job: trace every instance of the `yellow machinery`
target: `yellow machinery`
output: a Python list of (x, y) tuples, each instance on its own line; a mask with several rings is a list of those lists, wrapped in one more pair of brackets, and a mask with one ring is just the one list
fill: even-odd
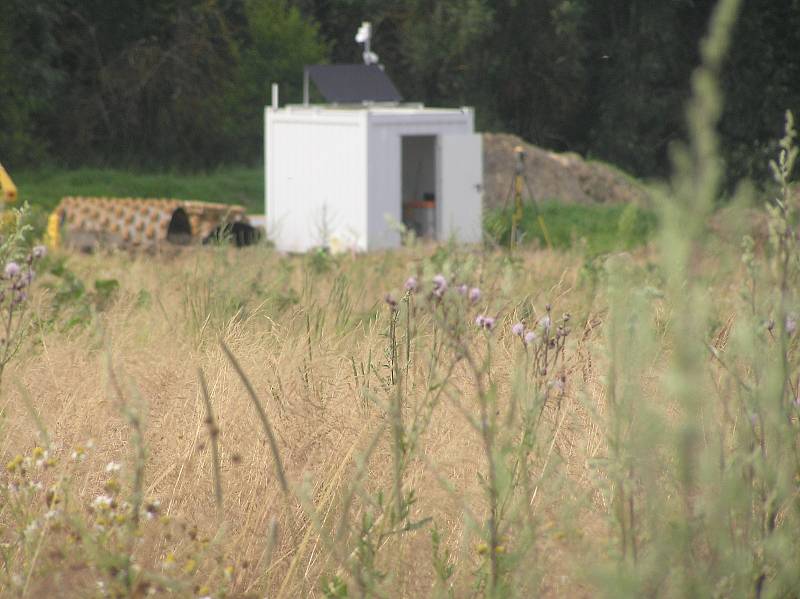
[(16, 186), (3, 166), (0, 163), (0, 229), (5, 234), (15, 229), (17, 225), (17, 213), (5, 210), (6, 205), (12, 204), (16, 202), (18, 198), (18, 192)]
[(15, 203), (17, 199), (17, 189), (4, 167), (0, 163), (0, 192), (2, 195), (3, 204)]
[[(5, 168), (0, 164), (0, 205), (0, 212), (8, 204), (16, 203), (18, 197), (18, 190)], [(59, 219), (57, 215), (53, 214), (49, 216), (46, 237), (46, 243), (52, 249), (58, 247), (60, 240)], [(4, 226), (11, 222), (17, 223), (15, 221), (16, 216), (10, 212), (5, 212), (0, 220)]]

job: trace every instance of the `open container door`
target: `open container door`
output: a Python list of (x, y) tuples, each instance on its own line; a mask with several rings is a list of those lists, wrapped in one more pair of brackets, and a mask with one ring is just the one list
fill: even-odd
[(483, 168), (482, 135), (467, 134), (439, 135), (437, 140), (438, 187), (437, 208), (437, 236), (439, 240), (446, 241), (452, 237), (463, 243), (476, 243), (482, 240), (482, 197), (483, 187), (482, 180)]

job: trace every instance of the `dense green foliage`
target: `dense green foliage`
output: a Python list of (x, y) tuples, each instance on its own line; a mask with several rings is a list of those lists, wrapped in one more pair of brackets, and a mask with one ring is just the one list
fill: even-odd
[(177, 172), (141, 173), (110, 169), (83, 168), (68, 170), (51, 168), (31, 171), (22, 171), (15, 175), (15, 181), (23, 191), (21, 197), (37, 209), (52, 210), (64, 196), (94, 196), (192, 199), (205, 201), (238, 204), (245, 206), (251, 213), (264, 213), (264, 189), (263, 168), (257, 167), (223, 166), (206, 173), (189, 175)]
[(308, 62), (323, 60), (326, 52), (315, 27), (283, 0), (250, 0), (237, 2), (158, 0), (64, 0), (8, 0), (0, 27), (0, 132), (0, 153), (8, 164), (19, 166), (49, 157), (72, 166), (89, 164), (100, 165), (207, 168), (222, 163), (252, 161), (261, 143), (261, 115), (269, 80), (289, 81)]
[[(261, 154), (261, 113), (272, 80), (281, 83), (283, 101), (299, 100), (302, 65), (322, 61), (357, 62), (361, 51), (352, 36), (362, 18), (374, 23), (374, 47), (406, 98), (435, 105), (475, 105), (481, 128), (510, 131), (546, 148), (573, 150), (610, 161), (642, 177), (659, 177), (667, 174), (669, 146), (684, 135), (683, 106), (690, 90), (690, 74), (699, 61), (697, 46), (710, 14), (712, 0), (541, 0), (533, 3), (510, 0), (410, 0), (402, 2), (371, 0), (5, 0), (0, 31), (0, 158), (14, 169), (44, 161), (84, 165), (210, 168), (222, 163), (256, 162)], [(772, 155), (785, 108), (796, 108), (800, 99), (800, 61), (794, 51), (800, 41), (800, 0), (751, 0), (745, 3), (721, 77), (726, 104), (719, 126), (729, 173), (766, 178), (766, 156)]]
[[(533, 243), (545, 248), (549, 244), (554, 248), (567, 248), (583, 245), (588, 254), (593, 255), (631, 248), (645, 244), (656, 230), (656, 213), (635, 205), (567, 204), (557, 201), (549, 201), (539, 206), (529, 203), (524, 205), (522, 219), (519, 226), (521, 243)], [(490, 211), (484, 218), (487, 237), (508, 248), (511, 237), (512, 208)]]

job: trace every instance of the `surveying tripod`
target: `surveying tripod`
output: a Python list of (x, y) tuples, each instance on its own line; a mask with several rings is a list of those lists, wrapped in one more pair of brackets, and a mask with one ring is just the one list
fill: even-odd
[(519, 226), (523, 216), (523, 202), (522, 198), (523, 186), (526, 188), (536, 215), (538, 223), (543, 235), (548, 248), (552, 247), (550, 237), (543, 218), (539, 209), (538, 204), (533, 195), (525, 173), (524, 163), (525, 157), (525, 153), (522, 146), (516, 146), (514, 150), (516, 158), (515, 171), (513, 182), (506, 199), (506, 205), (509, 197), (513, 189), (514, 197), (514, 210), (512, 214), (510, 248), (512, 251), (521, 240), (521, 233)]

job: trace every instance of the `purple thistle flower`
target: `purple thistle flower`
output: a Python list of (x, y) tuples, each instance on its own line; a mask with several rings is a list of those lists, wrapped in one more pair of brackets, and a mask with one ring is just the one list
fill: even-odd
[(516, 336), (523, 337), (524, 331), (524, 324), (521, 322), (517, 322), (512, 326), (511, 330), (512, 334)]
[(43, 245), (36, 245), (32, 250), (31, 256), (35, 259), (41, 259), (46, 255), (47, 251), (46, 247)]
[(465, 284), (460, 284), (457, 289), (459, 294), (463, 296), (466, 296), (468, 292), (468, 286)]
[(418, 282), (416, 278), (411, 276), (405, 281), (404, 288), (408, 291), (412, 293), (416, 291), (418, 286)]
[(480, 300), (481, 294), (480, 289), (476, 287), (474, 287), (469, 290), (469, 294), (468, 295), (469, 299), (472, 303), (476, 303)]
[(443, 291), (447, 289), (447, 282), (445, 278), (442, 274), (438, 274), (433, 277), (433, 281), (434, 289), (437, 290), (441, 289)]
[(15, 261), (11, 261), (6, 264), (4, 271), (6, 278), (13, 278), (19, 275), (20, 271), (19, 265)]
[(536, 340), (536, 335), (534, 331), (527, 331), (524, 336), (524, 342), (526, 346), (533, 344)]
[(539, 326), (546, 332), (544, 333), (549, 333), (549, 332), (551, 325), (551, 319), (549, 315), (549, 314), (542, 317), (539, 321)]
[(389, 305), (392, 310), (395, 310), (397, 307), (397, 302), (391, 294), (387, 293), (384, 298), (385, 302)]
[(796, 332), (797, 328), (797, 320), (792, 316), (787, 316), (785, 323), (785, 328), (787, 335), (792, 336)]
[(475, 324), (479, 327), (488, 330), (493, 330), (495, 323), (495, 318), (481, 314), (476, 317)]

